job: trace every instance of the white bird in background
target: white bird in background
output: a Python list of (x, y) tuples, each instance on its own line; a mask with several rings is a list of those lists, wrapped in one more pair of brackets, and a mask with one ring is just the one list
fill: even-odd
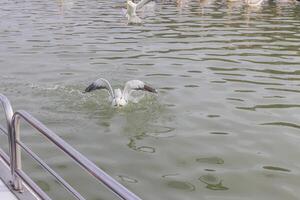
[(121, 107), (119, 106), (124, 106), (129, 102), (130, 98), (131, 92), (135, 90), (141, 90), (150, 92), (155, 93), (157, 93), (157, 90), (147, 85), (143, 82), (139, 80), (133, 80), (127, 81), (124, 87), (123, 92), (122, 90), (118, 88), (113, 90), (113, 89), (110, 84), (106, 79), (100, 78), (99, 78), (91, 84), (85, 89), (85, 92), (90, 92), (97, 89), (107, 89), (110, 96), (110, 99), (112, 106), (116, 106)]
[(246, 4), (249, 6), (255, 6), (253, 7), (257, 6), (260, 6), (262, 4), (263, 0), (245, 0)]
[(127, 7), (126, 16), (128, 19), (128, 23), (131, 24), (138, 24), (142, 23), (142, 20), (137, 16), (136, 11), (136, 10), (141, 8), (146, 4), (152, 0), (142, 0), (138, 3), (137, 4), (135, 3), (131, 0), (127, 0), (127, 4), (126, 2)]

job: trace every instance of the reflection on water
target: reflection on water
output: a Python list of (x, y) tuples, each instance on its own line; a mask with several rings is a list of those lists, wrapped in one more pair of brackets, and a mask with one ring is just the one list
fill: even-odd
[(136, 137), (134, 138), (130, 138), (130, 141), (128, 145), (130, 148), (136, 151), (139, 151), (149, 153), (155, 153), (155, 149), (154, 147), (146, 146), (137, 146), (136, 141)]
[(269, 105), (258, 105), (251, 107), (237, 107), (237, 109), (251, 110), (254, 111), (257, 109), (279, 109), (294, 108), (299, 108), (300, 106), (300, 105), (296, 104), (287, 104), (289, 105), (281, 104), (271, 104)]
[[(299, 135), (300, 51), (299, 47), (300, 33), (300, 3), (295, 1), (265, 1), (257, 7), (247, 6), (244, 1), (192, 0), (157, 1), (137, 13), (144, 20), (141, 26), (128, 25), (122, 11), (125, 7), (124, 0), (108, 1), (59, 0), (49, 1), (11, 1), (5, 0), (0, 2), (0, 26), (0, 91), (10, 98), (16, 110), (25, 109), (37, 117), (69, 143), (118, 180), (145, 199), (248, 199), (252, 198), (268, 200), (298, 200), (299, 174)], [(137, 104), (132, 103), (121, 109), (112, 109), (107, 100), (108, 96), (104, 90), (87, 95), (82, 93), (87, 84), (91, 82), (91, 78), (105, 77), (119, 87), (128, 80), (137, 79), (150, 83), (160, 91), (157, 97), (147, 95)], [(71, 163), (60, 157), (47, 142), (36, 139), (33, 133), (24, 130), (24, 139), (57, 170), (61, 170), (80, 192), (84, 193), (87, 199), (109, 199), (101, 186), (92, 184), (81, 176)], [(57, 192), (58, 185), (27, 160), (23, 164), (40, 186), (47, 190), (53, 199), (66, 199), (64, 192)], [(6, 141), (0, 140), (1, 146)]]
[(206, 175), (204, 175), (199, 178), (200, 181), (206, 184), (206, 188), (210, 189), (211, 190), (227, 190), (230, 188), (223, 186), (222, 181), (223, 180), (219, 180), (219, 178), (215, 176), (208, 174)]
[(300, 129), (300, 126), (296, 124), (285, 122), (272, 122), (268, 123), (264, 123), (260, 125), (265, 125), (280, 126), (284, 126), (289, 127), (296, 128)]
[(169, 187), (180, 190), (194, 191), (195, 190), (195, 186), (190, 183), (186, 182), (178, 181), (168, 181), (167, 184)]
[[(146, 139), (144, 138), (147, 137), (152, 137), (157, 139), (164, 138), (174, 137), (175, 135), (171, 132), (175, 130), (176, 129), (169, 127), (161, 127), (149, 125), (150, 126), (147, 131), (149, 132), (145, 132), (139, 135), (135, 135), (131, 137), (130, 137), (129, 141), (128, 146), (129, 147), (134, 150), (148, 153), (155, 153), (155, 149), (154, 147), (146, 146), (140, 146), (138, 145), (138, 141)], [(139, 130), (137, 131), (141, 131), (143, 130)]]

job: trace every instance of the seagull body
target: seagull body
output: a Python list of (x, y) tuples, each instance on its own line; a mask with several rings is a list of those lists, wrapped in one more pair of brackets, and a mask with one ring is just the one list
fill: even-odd
[(139, 80), (133, 80), (127, 81), (124, 87), (123, 91), (119, 88), (113, 90), (113, 89), (110, 84), (106, 79), (100, 78), (99, 78), (91, 84), (85, 89), (85, 92), (90, 92), (97, 89), (107, 89), (110, 96), (110, 99), (112, 106), (118, 106), (116, 107), (124, 106), (129, 102), (130, 98), (131, 92), (135, 90), (141, 90), (150, 92), (155, 93), (157, 93), (157, 90), (147, 85), (143, 82)]
[(141, 8), (147, 3), (152, 0), (143, 0), (136, 4), (137, 3), (135, 3), (131, 0), (127, 0), (127, 4), (126, 2), (127, 8), (126, 16), (128, 19), (128, 23), (131, 24), (138, 24), (142, 23), (142, 20), (137, 16), (136, 11), (136, 10)]
[(137, 6), (138, 5), (134, 3), (130, 0), (127, 0), (127, 14), (126, 14), (128, 21), (129, 24), (138, 24), (142, 23), (142, 20), (138, 17), (136, 13)]

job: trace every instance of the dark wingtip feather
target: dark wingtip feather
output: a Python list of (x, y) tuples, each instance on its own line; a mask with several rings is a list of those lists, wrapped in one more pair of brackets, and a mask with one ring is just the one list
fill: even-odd
[(156, 89), (146, 85), (144, 85), (144, 90), (149, 91), (147, 92), (157, 93), (157, 90)]
[(89, 85), (85, 90), (84, 93), (86, 93), (96, 89), (95, 85), (93, 84)]

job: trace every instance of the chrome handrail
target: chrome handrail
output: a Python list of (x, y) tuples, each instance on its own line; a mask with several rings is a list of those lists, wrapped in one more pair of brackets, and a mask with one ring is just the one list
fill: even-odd
[(2, 132), (8, 135), (9, 147), (9, 158), (0, 148), (0, 154), (9, 166), (10, 164), (12, 185), (16, 191), (22, 192), (23, 183), (30, 187), (33, 192), (41, 199), (46, 200), (52, 200), (29, 176), (22, 170), (21, 163), (21, 148), (32, 158), (36, 161), (58, 181), (68, 191), (75, 197), (80, 200), (84, 200), (84, 198), (60, 176), (53, 170), (29, 148), (20, 140), (20, 123), (22, 119), (53, 143), (61, 150), (69, 156), (80, 166), (95, 178), (107, 187), (121, 199), (126, 200), (142, 200), (138, 196), (133, 193), (106, 173), (67, 143), (42, 123), (25, 111), (21, 110), (14, 113), (11, 105), (8, 99), (4, 95), (0, 94), (0, 101), (4, 109), (7, 125), (7, 130), (5, 131), (3, 127), (0, 127)]
[(7, 125), (8, 134), (11, 133), (12, 129), (12, 124), (13, 110), (10, 102), (7, 97), (3, 95), (0, 92), (0, 101), (4, 110), (6, 119)]
[[(0, 94), (0, 101), (4, 110), (6, 119), (7, 128), (8, 138), (9, 148), (10, 164), (12, 180), (12, 184), (16, 190), (21, 191), (22, 189), (22, 183), (20, 178), (18, 178), (18, 177), (13, 169), (14, 168), (22, 169), (21, 168), (21, 153), (20, 148), (15, 146), (13, 142), (10, 142), (13, 140), (12, 136), (13, 130), (12, 123), (13, 113), (14, 113), (10, 102), (7, 97), (2, 94)], [(18, 136), (20, 135), (16, 135), (16, 138), (20, 137)], [(11, 149), (15, 149), (14, 151)]]
[[(138, 196), (133, 193), (126, 188), (98, 167), (79, 152), (76, 150), (43, 124), (28, 113), (23, 110), (15, 112), (12, 119), (13, 129), (13, 142), (20, 144), (20, 140), (15, 137), (19, 134), (20, 120), (22, 119), (26, 121), (30, 125), (40, 133), (43, 135), (58, 147), (65, 153), (71, 157), (74, 161), (99, 181), (101, 182), (113, 192), (120, 198), (126, 200), (142, 200)], [(55, 178), (58, 178), (58, 175), (54, 175)], [(76, 196), (80, 199), (77, 195), (71, 192), (75, 196)]]
[[(10, 166), (10, 158), (0, 147), (0, 157), (3, 159), (7, 166)], [(0, 133), (3, 134), (8, 137), (8, 133), (6, 129), (5, 131), (5, 128), (0, 125)], [(1, 102), (1, 98), (0, 100)]]

